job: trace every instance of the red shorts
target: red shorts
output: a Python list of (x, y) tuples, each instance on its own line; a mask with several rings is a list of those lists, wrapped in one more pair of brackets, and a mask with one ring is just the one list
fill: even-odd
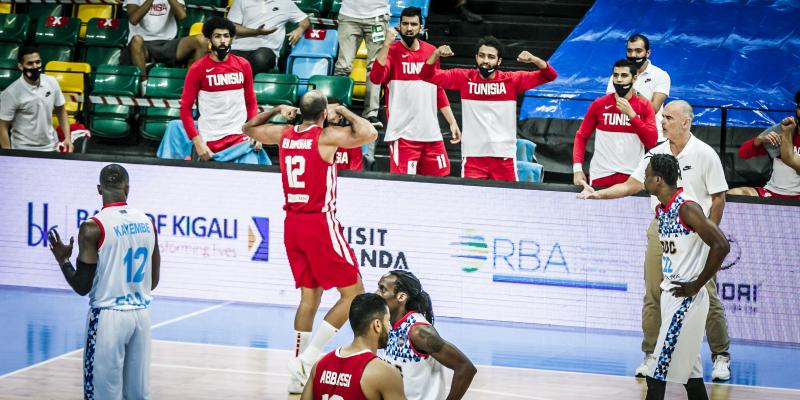
[(464, 157), (462, 164), (462, 178), (484, 179), (504, 181), (518, 181), (518, 177), (516, 167), (516, 160), (513, 158), (491, 157)]
[(408, 140), (400, 138), (394, 141), (389, 145), (390, 153), (390, 172), (394, 173), (414, 175), (416, 174), (430, 176), (447, 176), (450, 172), (450, 162), (443, 141), (429, 142), (421, 142)]
[(795, 199), (800, 199), (800, 195), (784, 195), (772, 192), (767, 189), (763, 187), (757, 187), (756, 189), (760, 197), (782, 198)]
[(288, 259), (297, 287), (330, 289), (351, 286), (359, 281), (360, 275), (355, 254), (343, 236), (341, 226), (333, 213), (321, 213), (307, 214), (287, 212), (284, 225), (284, 241)]
[(590, 179), (590, 186), (595, 187), (603, 188), (612, 186), (619, 183), (624, 183), (630, 176), (625, 174), (619, 173), (615, 173), (605, 177), (594, 179)]

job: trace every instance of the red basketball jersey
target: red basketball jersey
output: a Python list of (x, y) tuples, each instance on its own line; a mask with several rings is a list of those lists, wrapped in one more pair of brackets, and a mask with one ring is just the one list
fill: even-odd
[(297, 213), (322, 213), (335, 211), (337, 170), (335, 165), (322, 159), (319, 149), (319, 138), (324, 128), (314, 125), (302, 131), (298, 131), (299, 126), (290, 126), (283, 132), (279, 145), (279, 153), (285, 202), (284, 211)]
[(367, 400), (361, 388), (361, 378), (366, 365), (378, 356), (368, 350), (346, 357), (342, 357), (338, 354), (340, 349), (336, 349), (323, 357), (318, 363), (316, 367), (313, 384), (313, 399)]

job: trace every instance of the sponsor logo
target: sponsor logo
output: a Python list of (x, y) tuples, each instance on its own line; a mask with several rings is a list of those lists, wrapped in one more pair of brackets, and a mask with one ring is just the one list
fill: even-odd
[(390, 230), (384, 228), (366, 227), (353, 227), (343, 227), (343, 234), (345, 238), (352, 247), (357, 256), (359, 266), (363, 268), (367, 267), (398, 270), (397, 269), (409, 270), (408, 261), (404, 251), (395, 249), (391, 247), (389, 242)]
[[(36, 211), (33, 202), (28, 202), (28, 218), (27, 241), (27, 245), (31, 247), (39, 246), (44, 247), (48, 247), (47, 233), (50, 229), (59, 227), (57, 225), (49, 226), (49, 207), (48, 203), (43, 203), (41, 207), (41, 214)], [(41, 219), (37, 219), (37, 215), (41, 216)]]

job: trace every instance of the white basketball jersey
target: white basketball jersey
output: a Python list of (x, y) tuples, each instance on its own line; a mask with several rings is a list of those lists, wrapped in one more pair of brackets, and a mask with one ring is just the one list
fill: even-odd
[(663, 250), (662, 260), (663, 278), (661, 288), (666, 291), (672, 287), (670, 281), (688, 282), (696, 279), (702, 271), (705, 265), (710, 248), (703, 241), (697, 233), (680, 219), (679, 210), (684, 203), (694, 201), (683, 193), (683, 189), (681, 187), (666, 206), (659, 204), (656, 208), (656, 214), (659, 224), (659, 235)]
[(409, 332), (414, 325), (421, 324), (430, 325), (423, 315), (412, 310), (398, 321), (390, 332), (387, 346), (385, 350), (385, 361), (399, 368), (402, 374), (405, 394), (407, 400), (440, 400), (446, 398), (446, 384), (443, 366), (430, 355), (418, 353), (414, 348), (409, 338)]
[(131, 208), (125, 203), (115, 203), (106, 206), (92, 218), (100, 227), (103, 233), (98, 246), (99, 259), (92, 289), (89, 293), (91, 307), (120, 310), (147, 308), (151, 301), (150, 291), (151, 287), (152, 258), (155, 244), (155, 235), (154, 228), (149, 218), (141, 211)]

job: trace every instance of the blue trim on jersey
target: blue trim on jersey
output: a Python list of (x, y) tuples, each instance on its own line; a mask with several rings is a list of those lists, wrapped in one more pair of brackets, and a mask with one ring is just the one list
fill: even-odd
[(94, 391), (93, 376), (95, 348), (97, 332), (97, 328), (99, 321), (99, 316), (101, 309), (97, 308), (91, 308), (90, 313), (86, 343), (85, 347), (84, 364), (84, 400), (94, 400)]
[(693, 302), (694, 297), (686, 297), (682, 302), (680, 306), (673, 316), (665, 338), (664, 346), (661, 351), (653, 376), (655, 380), (666, 381), (666, 378), (671, 360), (685, 317), (686, 312)]
[(681, 191), (678, 191), (668, 205), (665, 207), (659, 206), (657, 212), (659, 235), (663, 237), (678, 237), (690, 235), (694, 232), (688, 229), (681, 221), (679, 212), (680, 208), (687, 200), (682, 196)]

